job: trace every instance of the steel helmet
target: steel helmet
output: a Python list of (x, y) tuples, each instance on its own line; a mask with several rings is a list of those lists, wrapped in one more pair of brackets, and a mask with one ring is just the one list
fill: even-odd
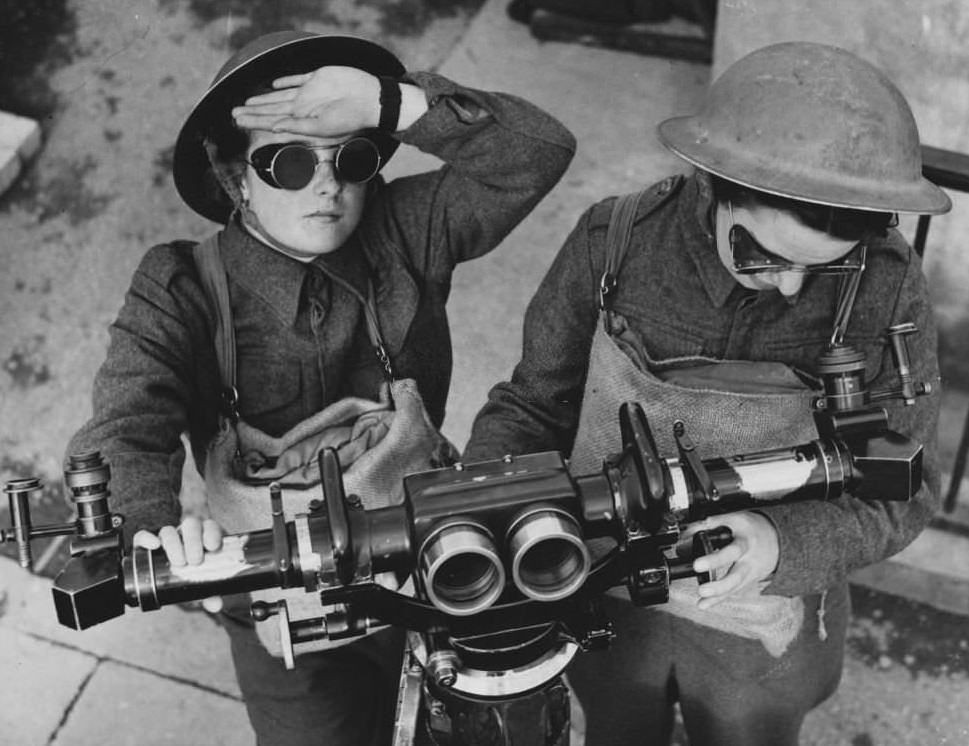
[[(204, 144), (206, 139), (215, 139), (229, 127), (232, 107), (240, 104), (258, 86), (285, 75), (309, 72), (328, 65), (350, 66), (381, 76), (397, 78), (405, 74), (405, 68), (395, 55), (375, 43), (353, 36), (323, 35), (291, 30), (265, 34), (249, 42), (231, 57), (217, 73), (208, 89), (189, 114), (178, 135), (173, 156), (173, 176), (176, 188), (183, 200), (195, 211), (208, 219), (225, 224), (232, 212), (233, 204), (216, 179)], [(382, 163), (386, 163), (399, 144), (396, 140), (375, 131), (373, 138), (378, 144)]]
[(871, 211), (934, 214), (947, 212), (952, 204), (947, 194), (922, 176), (920, 141), (914, 117), (903, 95), (880, 70), (841, 48), (809, 42), (785, 42), (758, 49), (732, 64), (712, 85), (698, 115), (670, 118), (659, 125), (658, 134), (664, 145), (691, 164), (733, 182), (769, 193), (820, 204)]

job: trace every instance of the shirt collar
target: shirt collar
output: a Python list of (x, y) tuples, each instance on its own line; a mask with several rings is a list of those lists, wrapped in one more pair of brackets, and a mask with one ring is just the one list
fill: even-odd
[(289, 257), (265, 245), (250, 234), (234, 219), (224, 228), (221, 244), (227, 273), (238, 283), (263, 300), (283, 318), (291, 322), (295, 320), (298, 309), (302, 287), (307, 274), (307, 265)]
[(278, 313), (281, 318), (293, 324), (299, 310), (302, 291), (307, 278), (314, 269), (328, 275), (338, 275), (355, 286), (362, 293), (366, 292), (366, 272), (359, 257), (360, 251), (354, 251), (352, 239), (332, 253), (319, 257), (308, 263), (298, 261), (264, 244), (244, 229), (237, 219), (233, 219), (223, 231), (221, 244), (227, 272), (235, 281), (260, 298)]

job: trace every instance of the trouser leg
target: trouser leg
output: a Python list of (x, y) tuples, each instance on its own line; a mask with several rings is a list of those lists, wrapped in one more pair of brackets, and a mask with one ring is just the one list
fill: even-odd
[(800, 632), (783, 655), (774, 657), (757, 641), (730, 635), (698, 625), (685, 623), (678, 628), (676, 657), (682, 664), (676, 667), (676, 677), (684, 723), (692, 746), (798, 746), (800, 728), (807, 713), (836, 691), (842, 670), (845, 638), (850, 608), (846, 585), (830, 590), (824, 602), (823, 640), (819, 630), (819, 596), (806, 596), (804, 623)]
[(671, 617), (652, 608), (635, 607), (628, 602), (606, 596), (603, 600), (603, 609), (612, 623), (616, 638), (608, 649), (578, 654), (568, 670), (568, 681), (584, 710), (585, 720), (586, 745), (642, 746), (668, 743), (673, 729), (675, 693), (672, 688), (673, 648)]
[(269, 655), (261, 644), (252, 626), (224, 615), (221, 621), (229, 634), (237, 678), (259, 746), (384, 746), (391, 742), (404, 636), (400, 630), (388, 629), (341, 648), (297, 657), (295, 670), (286, 670), (281, 659)]
[(605, 608), (618, 635), (609, 650), (580, 654), (568, 672), (570, 682), (586, 713), (586, 745), (653, 746), (669, 743), (672, 731), (674, 703), (679, 700), (685, 726), (692, 746), (795, 746), (804, 716), (834, 692), (840, 679), (850, 607), (846, 585), (828, 592), (823, 617), (825, 640), (819, 633), (819, 596), (806, 597), (804, 626), (784, 655), (773, 657), (759, 641), (721, 632), (665, 613), (656, 608), (637, 608), (624, 601), (605, 598)]

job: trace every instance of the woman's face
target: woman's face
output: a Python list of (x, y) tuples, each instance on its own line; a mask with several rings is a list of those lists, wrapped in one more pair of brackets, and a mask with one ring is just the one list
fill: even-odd
[(718, 205), (716, 238), (717, 248), (721, 261), (737, 282), (743, 286), (755, 290), (776, 290), (789, 297), (798, 294), (806, 276), (801, 273), (781, 270), (748, 275), (740, 274), (734, 270), (728, 235), (731, 225), (735, 223), (741, 225), (751, 233), (760, 244), (776, 255), (794, 264), (809, 265), (829, 263), (844, 257), (857, 245), (857, 241), (841, 239), (806, 226), (790, 213), (754, 203), (745, 205), (733, 204), (732, 209), (732, 221), (725, 202)]
[[(335, 149), (317, 152), (320, 160), (310, 184), (299, 190), (290, 190), (273, 187), (262, 180), (251, 166), (247, 166), (240, 186), (243, 197), (258, 220), (260, 229), (292, 252), (294, 258), (306, 260), (337, 250), (356, 229), (363, 212), (367, 189), (367, 183), (345, 183), (335, 177), (332, 160)], [(253, 151), (268, 144), (288, 142), (298, 142), (313, 146), (336, 146), (347, 138), (325, 138), (255, 130), (251, 132), (249, 145), (246, 152), (247, 161)]]

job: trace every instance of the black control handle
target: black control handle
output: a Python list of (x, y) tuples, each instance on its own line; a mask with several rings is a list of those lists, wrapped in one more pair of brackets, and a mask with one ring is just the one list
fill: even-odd
[[(732, 530), (725, 526), (721, 526), (713, 529), (698, 531), (693, 538), (693, 558), (708, 555), (729, 545), (733, 539)], [(711, 572), (698, 573), (698, 583), (703, 584), (712, 581)]]

